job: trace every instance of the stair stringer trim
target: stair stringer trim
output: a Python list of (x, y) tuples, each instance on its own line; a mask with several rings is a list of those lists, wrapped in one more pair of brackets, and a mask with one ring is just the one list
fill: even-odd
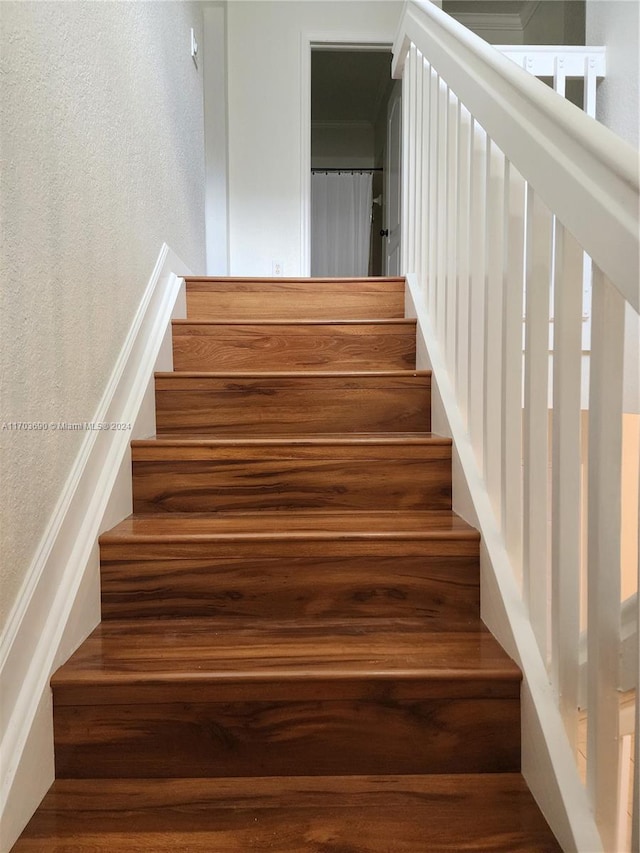
[(52, 699), (49, 683), (52, 673), (67, 659), (100, 621), (100, 597), (98, 536), (132, 512), (130, 441), (155, 434), (154, 371), (172, 370), (171, 320), (186, 317), (185, 285), (182, 276), (192, 273), (167, 245), (163, 244), (128, 334), (93, 419), (98, 423), (130, 423), (133, 429), (88, 431), (28, 572), (0, 643), (0, 681), (3, 685), (0, 700), (2, 771), (0, 779), (0, 853), (8, 852), (54, 780)]
[(486, 487), (479, 470), (469, 436), (465, 428), (445, 362), (440, 352), (415, 274), (407, 274), (406, 307), (405, 316), (417, 319), (417, 369), (430, 369), (432, 373), (432, 431), (452, 439), (453, 510), (480, 531), (481, 616), (487, 626), (524, 672), (521, 695), (522, 772), (534, 797), (565, 853), (601, 853), (603, 847), (585, 789), (581, 782), (557, 704), (515, 576), (502, 536), (495, 519)]

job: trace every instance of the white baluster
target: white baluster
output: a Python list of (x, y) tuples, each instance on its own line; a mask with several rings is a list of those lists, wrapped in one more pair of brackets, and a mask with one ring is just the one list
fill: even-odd
[(416, 121), (416, 138), (415, 142), (416, 160), (415, 185), (416, 189), (415, 204), (415, 245), (414, 249), (415, 255), (414, 269), (419, 275), (422, 268), (423, 242), (422, 202), (424, 178), (423, 141), (424, 127), (423, 104), (423, 55), (417, 50), (415, 74), (415, 99)]
[(532, 625), (543, 659), (547, 660), (548, 598), (548, 439), (549, 417), (548, 404), (549, 362), (548, 346), (549, 326), (549, 299), (551, 275), (552, 217), (549, 210), (529, 185), (527, 191), (525, 361), (524, 428), (523, 432), (524, 466), (523, 501), (523, 589), (528, 606)]
[(505, 181), (505, 246), (507, 279), (504, 296), (502, 338), (503, 342), (502, 381), (503, 409), (502, 438), (502, 472), (503, 490), (502, 513), (505, 543), (517, 577), (522, 577), (522, 503), (523, 497), (522, 448), (523, 350), (524, 264), (526, 187), (524, 180), (515, 167), (507, 161)]
[(436, 71), (431, 66), (430, 73), (430, 126), (429, 133), (430, 137), (429, 170), (430, 179), (429, 220), (428, 265), (429, 273), (429, 306), (433, 328), (435, 329), (436, 319), (437, 280), (438, 210), (438, 173), (439, 121), (439, 78)]
[(587, 115), (596, 118), (596, 96), (597, 72), (596, 61), (592, 58), (585, 58), (584, 94), (583, 108)]
[(436, 325), (439, 341), (443, 342), (445, 337), (446, 321), (446, 252), (447, 230), (447, 209), (448, 205), (447, 186), (448, 134), (448, 87), (440, 76), (438, 82), (438, 153), (437, 174), (438, 190), (436, 255), (437, 259), (436, 300)]
[(620, 546), (623, 365), (624, 347), (624, 299), (595, 265), (593, 276), (592, 331), (589, 426), (588, 559), (587, 782), (605, 849), (616, 850), (617, 803), (616, 797), (619, 775), (619, 696), (618, 691), (620, 632)]
[(455, 364), (456, 342), (457, 285), (456, 274), (458, 258), (457, 233), (457, 223), (459, 214), (457, 185), (458, 173), (458, 100), (449, 88), (447, 92), (448, 110), (448, 143), (447, 166), (447, 216), (446, 239), (446, 356), (450, 375), (455, 385)]
[(423, 292), (423, 299), (428, 300), (429, 284), (429, 232), (431, 225), (429, 214), (430, 184), (430, 159), (431, 129), (430, 125), (431, 119), (431, 66), (424, 58), (421, 69), (422, 85), (422, 147), (420, 153), (422, 164), (422, 185), (420, 201), (421, 221), (422, 225), (419, 237), (421, 261), (420, 270), (420, 276)]
[(420, 251), (421, 247), (421, 198), (422, 176), (422, 77), (421, 69), (423, 60), (421, 52), (417, 49), (413, 69), (413, 99), (414, 121), (414, 152), (415, 160), (414, 167), (413, 224), (414, 239), (413, 248), (413, 271), (416, 272), (420, 269), (421, 259)]
[(502, 367), (502, 333), (504, 270), (504, 230), (505, 158), (499, 148), (489, 139), (486, 154), (486, 198), (487, 204), (485, 300), (484, 319), (485, 353), (483, 385), (485, 402), (483, 431), (484, 435), (483, 452), (485, 463), (485, 482), (497, 518), (500, 518), (501, 502), (501, 469), (502, 395), (501, 391)]
[(471, 196), (471, 264), (469, 311), (469, 387), (468, 418), (471, 439), (478, 462), (480, 470), (484, 471), (482, 430), (484, 402), (483, 398), (484, 346), (484, 308), (486, 228), (486, 152), (487, 140), (485, 130), (474, 121), (472, 135)]
[(576, 750), (577, 744), (580, 611), (581, 537), (581, 408), (582, 249), (571, 234), (556, 219), (555, 224), (555, 289), (554, 312), (553, 395), (552, 489), (552, 526), (551, 571), (552, 578), (551, 643), (552, 678), (571, 745)]
[(416, 204), (416, 184), (415, 180), (416, 172), (416, 112), (415, 108), (416, 100), (416, 72), (417, 52), (414, 44), (410, 50), (408, 61), (408, 70), (409, 88), (406, 96), (409, 106), (408, 146), (408, 213), (407, 226), (408, 230), (407, 251), (407, 271), (414, 272), (415, 268), (416, 222), (415, 218)]
[(563, 97), (565, 97), (566, 81), (565, 62), (562, 57), (556, 56), (554, 59), (554, 69), (553, 86), (554, 90)]
[(409, 166), (410, 162), (410, 123), (411, 77), (409, 69), (410, 59), (410, 54), (404, 65), (402, 81), (402, 150), (401, 173), (401, 208), (402, 212), (401, 225), (401, 244), (400, 248), (401, 256), (401, 272), (405, 274), (410, 271), (408, 267), (409, 261), (409, 230), (411, 226), (409, 215), (409, 194), (411, 179)]
[(470, 261), (470, 206), (471, 138), (472, 120), (468, 110), (458, 101), (458, 160), (457, 207), (458, 211), (457, 222), (457, 290), (458, 294), (457, 307), (457, 345), (455, 359), (455, 379), (458, 399), (462, 415), (466, 424), (468, 395), (469, 321), (469, 283)]

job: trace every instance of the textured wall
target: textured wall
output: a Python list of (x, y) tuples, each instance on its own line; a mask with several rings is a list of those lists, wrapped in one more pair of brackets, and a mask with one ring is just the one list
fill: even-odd
[[(1, 286), (0, 422), (91, 422), (164, 240), (194, 270), (204, 269), (204, 165), (202, 76), (190, 59), (190, 27), (194, 27), (201, 43), (202, 15), (199, 3), (150, 2), (1, 2), (0, 7), (0, 144)], [(5, 625), (85, 436), (85, 432), (15, 432), (0, 428), (2, 500), (0, 571), (0, 628)]]
[(640, 0), (588, 0), (586, 16), (587, 44), (604, 44), (607, 49), (607, 68), (606, 77), (598, 86), (597, 118), (637, 149), (640, 144)]

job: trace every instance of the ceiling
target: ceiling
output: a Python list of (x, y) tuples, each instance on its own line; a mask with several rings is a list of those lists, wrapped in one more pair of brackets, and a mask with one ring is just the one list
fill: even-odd
[(391, 79), (391, 52), (359, 50), (313, 50), (311, 55), (312, 105), (312, 122), (342, 121), (365, 121), (374, 123)]

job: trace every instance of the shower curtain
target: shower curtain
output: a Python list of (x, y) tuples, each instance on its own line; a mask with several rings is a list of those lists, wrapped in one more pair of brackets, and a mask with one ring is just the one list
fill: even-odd
[(322, 172), (312, 173), (311, 188), (311, 275), (319, 277), (359, 277), (368, 275), (371, 225), (372, 193), (372, 172), (345, 172)]

